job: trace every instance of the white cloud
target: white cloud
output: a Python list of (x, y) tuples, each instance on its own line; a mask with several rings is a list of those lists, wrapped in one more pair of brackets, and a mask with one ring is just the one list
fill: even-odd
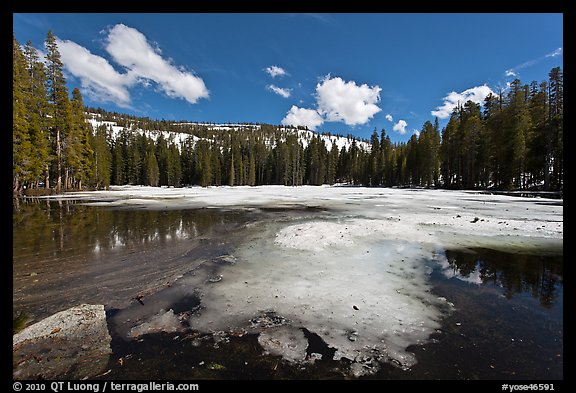
[(376, 104), (380, 99), (379, 93), (382, 89), (378, 86), (370, 87), (365, 84), (359, 86), (353, 81), (346, 82), (339, 77), (332, 78), (328, 74), (316, 87), (316, 96), (318, 108), (318, 112), (328, 121), (342, 121), (348, 125), (366, 124), (376, 113), (382, 111)]
[[(353, 81), (346, 82), (339, 77), (332, 78), (327, 74), (316, 87), (316, 109), (299, 108), (293, 105), (282, 121), (283, 125), (297, 125), (308, 126), (309, 129), (314, 130), (326, 121), (343, 122), (348, 125), (366, 124), (376, 113), (382, 111), (376, 104), (380, 99), (379, 94), (382, 89), (378, 86), (369, 87), (366, 83), (359, 86)], [(274, 84), (267, 87), (281, 95), (280, 91), (276, 91)]]
[(551, 52), (540, 57), (535, 59), (529, 60), (521, 64), (509, 69), (504, 72), (507, 77), (517, 77), (519, 73), (518, 71), (522, 69), (530, 67), (548, 58), (554, 58), (563, 54), (563, 49), (564, 48), (560, 47)]
[(460, 93), (455, 92), (451, 92), (444, 98), (444, 102), (442, 106), (437, 107), (435, 111), (431, 111), (432, 116), (436, 116), (441, 119), (445, 119), (449, 117), (458, 104), (463, 105), (469, 100), (481, 105), (483, 105), (484, 99), (490, 94), (495, 94), (486, 84), (481, 86), (477, 86), (466, 90)]
[(420, 136), (420, 131), (416, 129), (415, 130), (414, 128), (412, 133), (418, 137)]
[(387, 121), (392, 122), (393, 122), (393, 118), (391, 114), (387, 114), (385, 117)]
[(74, 76), (80, 79), (83, 90), (94, 99), (98, 101), (110, 101), (122, 107), (127, 107), (130, 102), (130, 94), (128, 88), (134, 84), (135, 80), (131, 75), (118, 73), (107, 60), (99, 56), (93, 54), (85, 48), (71, 41), (65, 40), (58, 40), (57, 43), (62, 61), (68, 71)]
[(281, 88), (274, 85), (268, 85), (267, 88), (268, 89), (281, 96), (285, 98), (289, 98), (291, 94), (291, 89), (285, 88)]
[(559, 48), (558, 48), (552, 52), (548, 54), (545, 55), (545, 57), (556, 57), (562, 54), (563, 54), (563, 48), (561, 47)]
[(265, 70), (271, 77), (276, 78), (274, 77), (280, 76), (280, 77), (288, 75), (288, 73), (282, 68), (275, 65), (273, 65), (266, 68), (265, 69)]
[(408, 124), (407, 123), (405, 120), (399, 120), (393, 127), (393, 131), (395, 131), (403, 135), (406, 134), (406, 128)]
[(320, 115), (316, 110), (312, 109), (300, 108), (294, 105), (293, 105), (289, 111), (281, 122), (284, 125), (303, 126), (307, 126), (310, 130), (314, 130), (324, 122), (323, 118)]
[(207, 98), (209, 94), (203, 80), (192, 73), (174, 65), (171, 61), (163, 58), (159, 49), (152, 47), (144, 35), (137, 30), (118, 23), (108, 31), (105, 48), (115, 61), (127, 69), (130, 76), (134, 78), (154, 81), (165, 94), (172, 98), (182, 98), (191, 103), (195, 103), (201, 98)]
[(129, 89), (137, 84), (148, 87), (154, 82), (168, 97), (184, 99), (191, 103), (195, 103), (201, 98), (207, 98), (209, 93), (202, 79), (192, 73), (174, 65), (170, 60), (164, 59), (161, 55), (161, 50), (150, 45), (145, 36), (137, 30), (126, 26), (122, 24), (118, 24), (109, 29), (105, 41), (105, 48), (115, 62), (124, 67), (125, 73), (118, 72), (105, 58), (93, 54), (87, 49), (72, 41), (66, 40), (58, 40), (57, 42), (62, 61), (67, 71), (74, 76), (80, 79), (83, 91), (97, 101), (110, 101), (122, 107), (129, 107), (131, 99)]

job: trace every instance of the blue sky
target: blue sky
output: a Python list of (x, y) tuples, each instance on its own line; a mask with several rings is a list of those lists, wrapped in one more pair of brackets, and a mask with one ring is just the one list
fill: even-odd
[(524, 83), (546, 80), (551, 67), (563, 66), (563, 15), (550, 13), (462, 14), (189, 14), (38, 14), (13, 14), (13, 32), (21, 45), (30, 40), (41, 52), (49, 28), (57, 35), (70, 90), (79, 86), (87, 105), (153, 118), (210, 122), (255, 122), (275, 124), (302, 124), (316, 130), (368, 138), (374, 129), (385, 129), (393, 141), (405, 141), (428, 120), (438, 116), (442, 127), (455, 102), (466, 99), (481, 101), (490, 91), (496, 91), (517, 77)]

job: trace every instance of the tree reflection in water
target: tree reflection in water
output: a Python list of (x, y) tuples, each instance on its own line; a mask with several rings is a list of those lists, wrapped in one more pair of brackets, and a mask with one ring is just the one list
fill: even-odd
[(548, 308), (552, 307), (558, 296), (557, 291), (558, 287), (563, 285), (563, 256), (546, 256), (510, 253), (489, 249), (478, 248), (473, 250), (445, 250), (446, 263), (442, 264), (444, 274), (448, 277), (456, 277), (462, 280), (478, 284), (499, 286), (503, 288), (503, 294), (509, 299), (518, 294), (529, 293), (538, 300), (543, 307)]

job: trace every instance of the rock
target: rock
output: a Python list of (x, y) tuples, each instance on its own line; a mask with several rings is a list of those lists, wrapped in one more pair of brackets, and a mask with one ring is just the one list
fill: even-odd
[(213, 276), (208, 279), (208, 282), (212, 283), (216, 283), (221, 281), (223, 277), (222, 275), (216, 275), (218, 276)]
[(83, 304), (57, 313), (45, 319), (24, 329), (19, 333), (13, 335), (13, 379), (80, 379), (93, 377), (105, 371), (111, 351), (111, 338), (107, 328), (106, 317), (103, 305), (93, 305)]
[(185, 329), (177, 315), (175, 315), (172, 309), (166, 311), (162, 310), (148, 319), (144, 322), (132, 328), (129, 333), (129, 338), (136, 338), (146, 334), (162, 332), (172, 333), (179, 332), (183, 332)]
[(232, 255), (222, 255), (214, 259), (216, 262), (224, 264), (232, 265), (236, 264), (237, 260), (237, 258)]

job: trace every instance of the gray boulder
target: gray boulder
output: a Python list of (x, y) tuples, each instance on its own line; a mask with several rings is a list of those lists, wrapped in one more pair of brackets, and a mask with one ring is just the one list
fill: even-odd
[(105, 371), (111, 351), (111, 338), (107, 328), (106, 317), (103, 305), (91, 305), (83, 304), (57, 313), (41, 321), (26, 328), (13, 336), (13, 379), (80, 379), (93, 377)]

